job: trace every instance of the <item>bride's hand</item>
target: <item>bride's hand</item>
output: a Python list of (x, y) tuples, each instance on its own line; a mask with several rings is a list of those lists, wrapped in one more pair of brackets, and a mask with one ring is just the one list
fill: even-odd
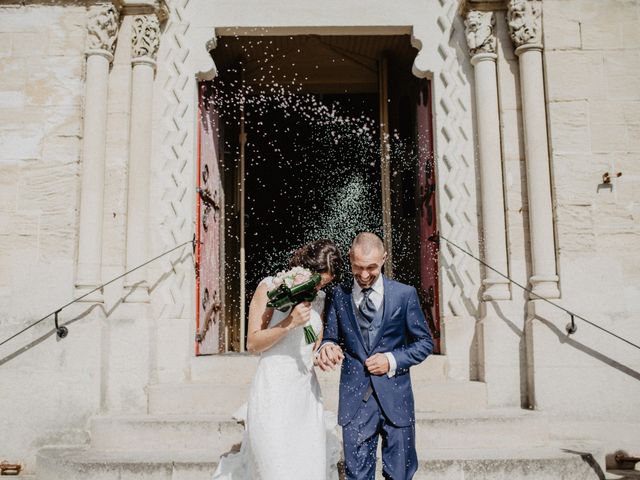
[(308, 322), (310, 318), (311, 308), (311, 302), (303, 302), (295, 306), (290, 315), (290, 324), (291, 328), (293, 328), (304, 325)]
[(337, 345), (330, 343), (324, 346), (319, 353), (316, 362), (322, 371), (334, 370), (338, 365), (344, 359), (344, 355), (341, 348)]

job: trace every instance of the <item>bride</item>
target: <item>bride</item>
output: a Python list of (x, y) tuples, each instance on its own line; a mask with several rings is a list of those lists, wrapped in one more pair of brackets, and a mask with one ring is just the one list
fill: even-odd
[[(214, 475), (214, 480), (325, 480), (334, 480), (338, 478), (337, 463), (340, 449), (334, 423), (325, 418), (320, 388), (313, 366), (313, 354), (322, 339), (322, 318), (326, 294), (319, 290), (337, 277), (342, 261), (337, 246), (331, 240), (320, 240), (308, 244), (295, 251), (290, 261), (290, 267), (303, 267), (322, 275), (315, 301), (301, 303), (285, 313), (267, 306), (267, 292), (276, 287), (272, 276), (260, 282), (250, 304), (247, 343), (248, 352), (262, 354), (249, 393), (243, 441), (240, 451), (222, 458)], [(316, 343), (307, 344), (303, 330), (304, 325), (311, 325), (318, 336)]]

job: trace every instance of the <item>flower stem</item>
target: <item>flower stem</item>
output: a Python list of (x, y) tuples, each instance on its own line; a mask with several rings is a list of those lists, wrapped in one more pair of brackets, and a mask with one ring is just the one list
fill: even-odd
[(306, 344), (310, 344), (315, 342), (317, 340), (317, 336), (312, 326), (309, 325), (304, 327), (304, 332)]

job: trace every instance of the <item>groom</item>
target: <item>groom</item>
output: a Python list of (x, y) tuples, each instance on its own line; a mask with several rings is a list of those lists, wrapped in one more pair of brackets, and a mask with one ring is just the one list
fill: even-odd
[(415, 446), (415, 415), (409, 368), (422, 362), (433, 350), (433, 342), (415, 288), (386, 278), (380, 271), (387, 256), (382, 242), (376, 234), (364, 232), (356, 236), (349, 253), (354, 282), (352, 287), (337, 286), (327, 312), (327, 322), (321, 347), (315, 361), (322, 370), (332, 369), (342, 361), (338, 421), (343, 429), (343, 442), (347, 478), (351, 480), (375, 480), (377, 437), (382, 436), (383, 478), (397, 480), (410, 480), (418, 468)]

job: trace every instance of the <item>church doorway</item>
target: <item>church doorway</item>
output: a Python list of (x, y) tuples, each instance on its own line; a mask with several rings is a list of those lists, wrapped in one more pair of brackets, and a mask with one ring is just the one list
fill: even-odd
[(417, 287), (434, 337), (438, 340), (437, 244), (428, 239), (436, 232), (435, 179), (429, 81), (412, 76), (411, 67), (416, 51), (411, 47), (408, 36), (259, 36), (222, 37), (213, 55), (219, 74), (213, 81), (199, 84), (199, 124), (198, 271), (197, 355), (245, 350), (248, 304), (259, 280), (285, 268), (291, 251), (310, 240), (329, 237), (339, 244), (346, 262), (342, 281), (350, 281), (347, 252), (351, 239), (361, 231), (373, 231), (383, 238), (389, 255), (384, 274)]

